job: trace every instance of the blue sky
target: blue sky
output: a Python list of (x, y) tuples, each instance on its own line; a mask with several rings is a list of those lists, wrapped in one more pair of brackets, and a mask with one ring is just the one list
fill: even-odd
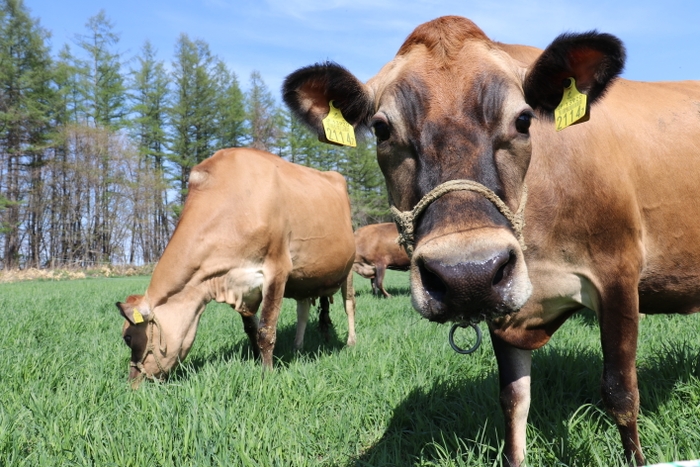
[(502, 42), (526, 44), (543, 48), (561, 32), (597, 30), (614, 34), (621, 38), (627, 47), (628, 59), (624, 77), (643, 81), (700, 79), (700, 3), (696, 0), (605, 0), (601, 1), (539, 0), (324, 0), (24, 0), (33, 17), (39, 19), (41, 25), (52, 33), (52, 50), (54, 54), (67, 42), (77, 52), (74, 41), (75, 35), (85, 33), (87, 20), (103, 9), (120, 37), (118, 48), (126, 58), (137, 56), (146, 40), (150, 40), (167, 65), (172, 61), (175, 43), (181, 33), (208, 43), (213, 54), (223, 60), (238, 76), (242, 86), (246, 89), (251, 71), (258, 70), (275, 98), (279, 100), (281, 84), (285, 76), (300, 67), (324, 60), (333, 60), (346, 67), (364, 82), (392, 58), (407, 35), (418, 25), (441, 15), (454, 14), (470, 17), (491, 38)]

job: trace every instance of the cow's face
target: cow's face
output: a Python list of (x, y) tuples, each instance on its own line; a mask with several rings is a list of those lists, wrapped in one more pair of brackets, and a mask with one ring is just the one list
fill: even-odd
[(194, 340), (199, 315), (203, 306), (185, 306), (174, 299), (168, 304), (158, 306), (153, 311), (143, 295), (130, 295), (125, 302), (116, 303), (121, 315), (125, 320), (122, 330), (123, 341), (131, 351), (129, 379), (133, 388), (137, 388), (144, 379), (163, 380), (189, 352)]
[[(482, 41), (475, 41), (473, 46), (462, 49), (457, 60), (447, 66), (421, 46), (410, 50), (367, 84), (373, 90), (375, 111), (369, 122), (377, 138), (377, 160), (386, 179), (391, 202), (401, 211), (409, 211), (432, 189), (450, 180), (469, 180), (478, 182), (495, 192), (514, 213), (518, 209), (531, 151), (529, 128), (534, 113), (523, 97), (521, 71), (504, 53)], [(497, 316), (519, 309), (529, 297), (531, 287), (521, 249), (508, 221), (484, 195), (467, 191), (446, 193), (430, 204), (416, 222), (416, 243), (411, 266), (411, 288), (414, 307), (426, 317), (434, 321), (459, 320), (474, 321)]]
[[(364, 85), (344, 68), (329, 63), (300, 69), (285, 80), (284, 97), (291, 109), (325, 139), (320, 122), (328, 112), (330, 99), (343, 113), (346, 119), (356, 127), (369, 126), (376, 136), (378, 162), (385, 177), (391, 203), (401, 211), (411, 210), (429, 191), (450, 180), (471, 180), (493, 191), (513, 213), (520, 207), (532, 150), (530, 126), (537, 115), (546, 120), (562, 98), (565, 80), (575, 78), (578, 89), (587, 94), (590, 103), (600, 96), (608, 82), (621, 71), (624, 55), (620, 42), (612, 36), (594, 33), (560, 37), (530, 65), (527, 58), (539, 55), (532, 50), (493, 43), (471, 21), (457, 17), (444, 17), (418, 27), (408, 38), (394, 59)], [(415, 245), (411, 267), (411, 288), (414, 307), (427, 318), (439, 322), (489, 320), (521, 309), (532, 291), (522, 250), (509, 220), (482, 194), (470, 191), (454, 191), (435, 199), (415, 222)]]

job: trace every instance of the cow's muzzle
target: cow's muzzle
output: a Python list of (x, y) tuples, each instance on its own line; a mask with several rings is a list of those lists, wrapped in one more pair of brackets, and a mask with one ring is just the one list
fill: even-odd
[(516, 245), (506, 243), (510, 236), (501, 229), (484, 229), (482, 235), (486, 238), (473, 240), (472, 244), (458, 233), (427, 242), (416, 250), (412, 263), (411, 274), (412, 297), (414, 306), (424, 317), (437, 322), (455, 321), (473, 323), (485, 320), (489, 321), (516, 311), (524, 304), (530, 293), (531, 287), (522, 255)]
[[(152, 311), (151, 317), (147, 324), (149, 331), (148, 345), (143, 354), (140, 360), (136, 362), (132, 361), (129, 363), (130, 369), (128, 379), (133, 389), (137, 389), (145, 378), (156, 381), (164, 378), (167, 373), (162, 364), (158, 354), (165, 356), (167, 351), (166, 347), (162, 341), (162, 329), (158, 320)], [(154, 374), (148, 373), (143, 364), (148, 355), (152, 355), (160, 373)], [(159, 340), (159, 344), (157, 350), (153, 338), (154, 333), (153, 331), (156, 326), (158, 328)]]
[[(411, 285), (413, 305), (424, 317), (437, 322), (451, 321), (469, 323), (494, 319), (519, 310), (527, 300), (532, 290), (522, 251), (526, 248), (523, 236), (524, 214), (527, 192), (524, 187), (518, 211), (514, 214), (503, 201), (491, 190), (479, 183), (467, 180), (454, 180), (440, 185), (427, 194), (412, 211), (402, 212), (392, 208), (400, 234), (398, 241), (412, 258), (411, 271)], [(460, 190), (467, 190), (479, 193), (493, 203), (510, 223), (513, 229), (512, 233), (502, 227), (485, 227), (476, 232), (451, 234), (427, 240), (414, 250), (414, 241), (413, 231), (419, 217), (428, 205), (444, 194)]]

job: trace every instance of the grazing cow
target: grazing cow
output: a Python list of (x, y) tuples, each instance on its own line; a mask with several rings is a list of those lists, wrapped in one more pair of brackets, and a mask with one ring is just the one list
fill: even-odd
[(363, 277), (371, 280), (373, 295), (379, 295), (380, 291), (383, 297), (392, 297), (383, 287), (384, 276), (387, 269), (406, 271), (410, 268), (410, 260), (404, 249), (397, 243), (398, 233), (395, 223), (382, 223), (363, 226), (355, 231), (356, 255), (353, 270)]
[[(525, 460), (527, 414), (530, 402), (531, 351), (544, 345), (567, 318), (584, 307), (595, 311), (599, 320), (603, 357), (602, 400), (618, 426), (625, 454), (631, 463), (644, 464), (637, 428), (639, 401), (635, 363), (639, 313), (693, 313), (700, 306), (700, 220), (697, 201), (700, 172), (700, 82), (637, 82), (616, 78), (624, 66), (625, 50), (617, 37), (596, 32), (560, 35), (545, 50), (493, 42), (472, 21), (449, 15), (424, 24), (413, 30), (394, 58), (365, 84), (334, 62), (300, 68), (284, 80), (284, 99), (294, 113), (325, 138), (320, 122), (329, 111), (330, 100), (353, 127), (372, 126), (377, 140), (377, 155), (405, 246), (412, 252), (410, 280), (413, 306), (430, 321), (471, 323), (487, 320), (499, 368), (500, 399), (506, 422), (505, 455), (512, 466)], [(581, 113), (591, 120), (556, 131)], [(574, 90), (588, 96), (585, 103)]]
[[(199, 319), (208, 301), (226, 302), (240, 313), (254, 353), (261, 356), (264, 368), (271, 368), (277, 322), (283, 297), (296, 299), (298, 319), (295, 347), (301, 347), (311, 299), (322, 296), (320, 325), (328, 323), (327, 299), (341, 288), (349, 329), (347, 345), (355, 344), (354, 315), (354, 299), (351, 270), (355, 253), (349, 198), (344, 178), (336, 172), (323, 172), (290, 163), (272, 154), (252, 149), (225, 149), (191, 169), (189, 180), (189, 193), (177, 227), (156, 267), (145, 295), (132, 296), (117, 305), (126, 321), (123, 330), (124, 342), (131, 348), (130, 379), (136, 387), (144, 377), (163, 379), (177, 363), (185, 358), (193, 343)], [(259, 321), (255, 313), (262, 304)]]

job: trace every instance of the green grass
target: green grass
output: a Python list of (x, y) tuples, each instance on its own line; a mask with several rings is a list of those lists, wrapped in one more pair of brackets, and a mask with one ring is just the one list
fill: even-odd
[[(346, 349), (347, 326), (340, 299), (330, 308), (335, 330), (330, 343), (321, 342), (314, 318), (307, 329), (304, 351), (298, 354), (292, 351), (296, 316), (293, 301), (285, 301), (278, 331), (275, 371), (262, 377), (261, 365), (252, 359), (240, 319), (228, 306), (210, 303), (201, 321), (196, 342), (184, 365), (165, 383), (146, 383), (135, 392), (127, 385), (128, 352), (121, 340), (121, 319), (113, 303), (146, 289), (148, 277), (99, 279), (58, 282), (35, 281), (0, 285), (0, 382), (0, 466), (294, 466), (501, 466), (503, 420), (498, 406), (496, 366), (487, 332), (483, 346), (471, 357), (454, 354), (447, 341), (448, 328), (423, 321), (411, 307), (406, 273), (390, 271), (385, 284), (396, 297), (385, 301), (371, 296), (369, 282), (356, 276), (358, 345)], [(602, 365), (597, 324), (592, 316), (584, 313), (569, 320), (548, 345), (535, 353), (533, 368), (533, 398), (528, 429), (529, 461), (530, 466), (622, 466), (620, 436), (601, 405), (598, 384)], [(642, 320), (638, 362), (642, 408), (639, 422), (642, 440), (649, 463), (700, 457), (700, 315), (688, 316), (650, 316)]]

